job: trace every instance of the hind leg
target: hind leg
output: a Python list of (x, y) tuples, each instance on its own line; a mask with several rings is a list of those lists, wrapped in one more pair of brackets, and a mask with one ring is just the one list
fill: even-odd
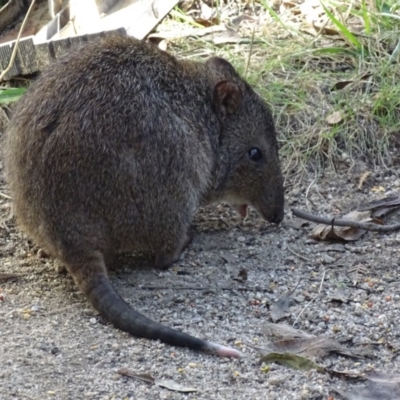
[(168, 269), (169, 267), (180, 259), (181, 255), (184, 250), (192, 240), (193, 236), (189, 231), (189, 229), (187, 229), (186, 233), (182, 237), (184, 238), (178, 241), (178, 245), (171, 245), (167, 247), (163, 247), (163, 249), (156, 253), (155, 266), (160, 269)]

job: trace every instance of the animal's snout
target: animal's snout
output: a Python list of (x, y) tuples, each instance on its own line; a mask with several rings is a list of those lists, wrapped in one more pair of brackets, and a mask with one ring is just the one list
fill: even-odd
[(273, 213), (269, 220), (272, 223), (278, 224), (281, 223), (284, 217), (284, 212), (283, 208)]

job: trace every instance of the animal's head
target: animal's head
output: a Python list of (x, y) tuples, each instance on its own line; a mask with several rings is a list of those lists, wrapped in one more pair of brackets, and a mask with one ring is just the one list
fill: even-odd
[(252, 89), (236, 72), (230, 63), (220, 58), (214, 57), (207, 61), (206, 66), (215, 71), (215, 80), (212, 90), (214, 108), (220, 124), (219, 143), (217, 154), (217, 168), (212, 196), (214, 199), (226, 201), (242, 216), (247, 216), (247, 205), (253, 206), (262, 217), (271, 222), (278, 223), (282, 221), (284, 213), (284, 191), (275, 129), (272, 116), (261, 97), (255, 93)]

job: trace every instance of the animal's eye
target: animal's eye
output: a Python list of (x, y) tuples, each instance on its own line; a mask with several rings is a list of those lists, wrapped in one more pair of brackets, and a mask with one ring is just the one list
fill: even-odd
[(249, 158), (253, 161), (258, 161), (262, 158), (262, 154), (261, 151), (257, 148), (253, 148), (248, 151)]

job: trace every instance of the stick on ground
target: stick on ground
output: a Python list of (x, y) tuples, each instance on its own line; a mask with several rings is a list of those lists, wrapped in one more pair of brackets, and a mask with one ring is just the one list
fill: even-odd
[(340, 219), (325, 217), (316, 216), (307, 212), (294, 208), (290, 209), (294, 215), (299, 218), (313, 222), (334, 226), (341, 226), (350, 227), (367, 230), (367, 231), (386, 232), (390, 232), (400, 230), (400, 224), (386, 225), (380, 225), (373, 223), (363, 223), (355, 221), (344, 219)]

